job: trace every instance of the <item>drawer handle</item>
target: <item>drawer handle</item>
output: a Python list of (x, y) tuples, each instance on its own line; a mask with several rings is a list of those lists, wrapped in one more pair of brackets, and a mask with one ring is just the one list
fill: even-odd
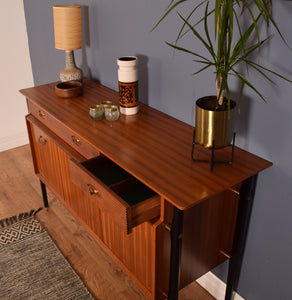
[(90, 195), (95, 195), (99, 194), (98, 190), (96, 190), (94, 186), (90, 184), (86, 185), (88, 186), (88, 188)]
[(47, 140), (41, 136), (40, 135), (38, 141), (41, 145), (45, 145), (47, 142)]
[(73, 142), (77, 145), (80, 146), (81, 144), (81, 140), (77, 138), (74, 136), (71, 137)]
[(40, 111), (39, 112), (39, 116), (43, 118), (47, 115), (43, 112), (41, 111)]

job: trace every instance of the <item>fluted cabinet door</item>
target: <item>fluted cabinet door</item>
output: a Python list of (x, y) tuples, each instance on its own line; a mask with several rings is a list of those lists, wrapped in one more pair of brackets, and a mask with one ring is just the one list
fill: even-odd
[(67, 150), (63, 144), (61, 148), (51, 137), (53, 135), (48, 128), (48, 130), (41, 129), (37, 126), (28, 122), (34, 159), (35, 170), (39, 177), (63, 204), (78, 218), (88, 225), (92, 231), (102, 239), (102, 232), (101, 225), (100, 210), (95, 201), (85, 196), (71, 180), (69, 162), (71, 158), (70, 151), (74, 152), (69, 146)]
[(47, 184), (52, 191), (57, 197), (62, 199), (64, 196), (62, 180), (61, 181), (62, 175), (60, 165), (59, 153), (59, 149), (57, 145), (50, 139), (47, 133), (36, 126), (30, 124), (31, 135), (33, 146), (35, 170), (36, 172), (44, 183)]

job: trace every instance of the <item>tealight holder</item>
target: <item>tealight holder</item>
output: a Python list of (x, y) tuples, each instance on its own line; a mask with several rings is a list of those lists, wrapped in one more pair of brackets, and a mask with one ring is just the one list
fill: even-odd
[(103, 116), (104, 112), (103, 111), (103, 107), (100, 105), (93, 105), (91, 106), (90, 107), (89, 114), (92, 119), (95, 120), (101, 120)]
[(120, 114), (119, 109), (117, 105), (112, 105), (108, 107), (105, 107), (105, 113), (104, 111), (105, 117), (108, 121), (115, 121), (119, 119)]
[(113, 105), (112, 101), (105, 101), (101, 103), (101, 105), (103, 109), (104, 112), (106, 107), (107, 108), (108, 108), (112, 106)]

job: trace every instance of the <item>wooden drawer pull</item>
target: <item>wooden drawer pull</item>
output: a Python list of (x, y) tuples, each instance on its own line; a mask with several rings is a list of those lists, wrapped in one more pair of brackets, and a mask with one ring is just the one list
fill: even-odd
[(42, 145), (44, 145), (48, 142), (47, 141), (44, 137), (40, 136), (39, 137), (38, 142)]
[(93, 185), (89, 184), (88, 185), (87, 184), (90, 195), (98, 195), (99, 193), (95, 188)]
[(46, 115), (44, 112), (40, 111), (38, 112), (40, 117), (44, 118)]
[(74, 136), (71, 137), (73, 142), (77, 145), (80, 146), (81, 144), (81, 140), (77, 138)]

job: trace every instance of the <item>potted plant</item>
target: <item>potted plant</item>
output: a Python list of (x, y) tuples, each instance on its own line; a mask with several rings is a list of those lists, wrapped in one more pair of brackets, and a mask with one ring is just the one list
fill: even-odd
[[(255, 62), (251, 57), (263, 47), (270, 40), (271, 36), (261, 37), (263, 32), (262, 27), (272, 24), (285, 43), (285, 41), (272, 15), (272, 0), (203, 0), (199, 1), (189, 0), (171, 0), (167, 10), (155, 26), (153, 30), (172, 12), (176, 11), (178, 16), (182, 23), (174, 43), (166, 43), (177, 50), (182, 51), (194, 56), (194, 62), (203, 66), (193, 74), (197, 74), (212, 67), (215, 74), (214, 86), (217, 92), (217, 96), (209, 96), (198, 99), (196, 103), (196, 141), (207, 148), (212, 147), (215, 142), (215, 148), (223, 147), (229, 144), (232, 138), (233, 131), (232, 127), (234, 110), (236, 102), (232, 100), (228, 78), (233, 75), (241, 82), (240, 99), (246, 86), (252, 89), (261, 99), (266, 100), (261, 92), (237, 68), (243, 64), (253, 69), (260, 75), (274, 83), (269, 75), (274, 75), (290, 82), (287, 78)], [(202, 53), (179, 46), (180, 39), (190, 33), (202, 44), (206, 51)], [(184, 17), (179, 9), (185, 8), (186, 4), (189, 12)], [(214, 23), (210, 29), (210, 22)]]

